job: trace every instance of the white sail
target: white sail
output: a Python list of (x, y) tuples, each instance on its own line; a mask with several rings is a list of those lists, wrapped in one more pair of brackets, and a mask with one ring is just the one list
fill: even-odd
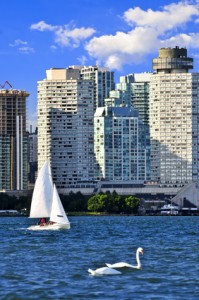
[(59, 224), (65, 224), (70, 225), (70, 223), (66, 215), (63, 207), (59, 196), (56, 187), (54, 183), (53, 192), (53, 197), (51, 213), (50, 217), (50, 221), (55, 222)]
[(30, 218), (35, 218), (50, 217), (52, 202), (53, 189), (53, 185), (51, 171), (48, 161), (46, 161), (43, 167), (40, 169), (35, 185), (32, 198), (30, 214)]

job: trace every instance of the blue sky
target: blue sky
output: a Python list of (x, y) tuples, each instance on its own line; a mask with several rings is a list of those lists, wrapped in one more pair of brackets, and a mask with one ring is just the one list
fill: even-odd
[(123, 75), (139, 72), (152, 71), (152, 58), (157, 57), (159, 48), (164, 47), (186, 47), (188, 51), (188, 56), (194, 58), (194, 71), (199, 72), (199, 0), (181, 1), (117, 0), (34, 0), (30, 1), (18, 0), (11, 0), (2, 7), (0, 22), (0, 85), (8, 81), (14, 89), (23, 89), (30, 93), (27, 105), (29, 123), (35, 126), (36, 122), (37, 96), (37, 81), (45, 78), (46, 70), (54, 67), (63, 68), (77, 64), (106, 66), (115, 71), (116, 82)]

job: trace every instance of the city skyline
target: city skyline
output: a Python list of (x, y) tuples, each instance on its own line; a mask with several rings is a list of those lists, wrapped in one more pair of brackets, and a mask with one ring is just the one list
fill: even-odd
[(93, 65), (106, 66), (115, 72), (115, 81), (118, 82), (120, 76), (138, 72), (152, 72), (152, 58), (157, 57), (159, 47), (186, 47), (190, 57), (194, 57), (194, 71), (199, 72), (198, 60), (199, 36), (197, 29), (197, 25), (199, 21), (199, 1), (158, 1), (158, 3), (147, 3), (147, 1), (128, 1), (102, 0), (98, 3), (88, 0), (67, 2), (63, 0), (58, 0), (55, 5), (53, 1), (39, 0), (29, 3), (20, 0), (16, 2), (11, 0), (8, 8), (4, 10), (0, 21), (1, 31), (1, 70), (0, 85), (7, 81), (11, 84), (13, 89), (25, 90), (30, 94), (27, 105), (29, 125), (35, 126), (36, 122), (37, 94), (37, 81), (45, 79), (46, 70), (52, 68), (66, 68), (71, 65)]

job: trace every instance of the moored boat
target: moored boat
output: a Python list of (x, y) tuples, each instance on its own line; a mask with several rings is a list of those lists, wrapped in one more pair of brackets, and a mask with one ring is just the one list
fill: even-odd
[(178, 215), (179, 211), (179, 207), (177, 205), (169, 204), (165, 204), (160, 210), (162, 215)]

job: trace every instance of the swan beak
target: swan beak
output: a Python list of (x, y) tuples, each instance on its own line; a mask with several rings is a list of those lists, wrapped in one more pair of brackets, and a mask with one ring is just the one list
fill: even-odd
[(144, 255), (144, 250), (141, 251), (142, 255)]

